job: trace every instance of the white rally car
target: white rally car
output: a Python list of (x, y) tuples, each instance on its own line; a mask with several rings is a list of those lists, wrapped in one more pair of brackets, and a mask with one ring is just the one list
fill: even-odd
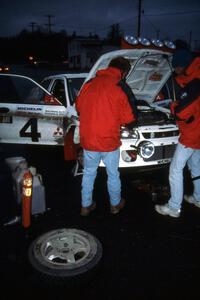
[[(83, 83), (95, 76), (97, 70), (107, 67), (111, 59), (118, 56), (124, 56), (130, 60), (132, 67), (127, 77), (127, 81), (136, 97), (139, 115), (137, 124), (131, 131), (126, 128), (121, 128), (121, 141), (122, 141), (119, 167), (122, 169), (136, 170), (143, 171), (168, 165), (172, 158), (178, 139), (179, 133), (178, 128), (170, 113), (169, 107), (169, 103), (174, 100), (175, 96), (174, 84), (172, 79), (171, 52), (154, 49), (126, 49), (109, 52), (101, 56), (95, 64), (89, 73), (75, 74), (63, 74), (46, 77), (42, 82), (40, 86), (35, 82), (28, 78), (14, 75), (0, 75), (0, 143), (13, 143), (37, 145), (63, 146), (65, 140), (65, 145), (68, 143), (78, 143), (78, 133), (77, 122), (73, 122), (67, 109), (75, 107), (73, 104), (78, 91)], [(82, 163), (81, 147), (72, 147), (68, 145), (71, 153), (72, 149), (77, 153), (72, 155), (65, 151), (65, 159), (77, 157), (77, 164), (75, 168), (75, 175), (78, 173), (79, 167)], [(72, 138), (66, 139), (66, 132), (77, 134)], [(9, 95), (13, 92), (18, 92), (18, 95)], [(22, 82), (26, 80), (26, 85)], [(73, 114), (73, 109), (69, 111)]]
[(29, 77), (11, 74), (0, 74), (0, 144), (6, 144), (41, 145), (63, 146), (64, 142), (63, 137), (66, 130), (67, 122), (63, 122), (67, 116), (67, 107), (71, 107), (73, 104), (77, 94), (87, 74), (85, 73), (80, 73), (76, 74), (64, 74), (46, 78), (47, 79), (40, 85)]
[[(152, 49), (125, 49), (123, 50), (118, 50), (107, 53), (101, 56), (90, 71), (85, 81), (92, 79), (95, 75), (98, 69), (102, 69), (107, 67), (111, 59), (118, 56), (122, 56), (128, 59), (131, 63), (132, 67), (128, 75), (126, 80), (135, 95), (138, 112), (138, 119), (137, 123), (133, 129), (121, 128), (121, 138), (122, 144), (120, 150), (120, 159), (119, 168), (131, 168), (135, 170), (142, 171), (154, 169), (167, 165), (171, 161), (176, 145), (178, 141), (179, 131), (174, 119), (171, 115), (169, 107), (170, 102), (174, 100), (175, 96), (175, 90), (172, 75), (173, 70), (171, 66), (171, 60), (172, 56), (171, 52), (167, 52), (162, 50)], [(100, 166), (104, 166), (102, 162)]]

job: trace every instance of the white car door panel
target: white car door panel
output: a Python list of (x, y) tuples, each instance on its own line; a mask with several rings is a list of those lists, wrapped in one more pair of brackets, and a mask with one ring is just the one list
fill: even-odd
[(9, 118), (9, 123), (8, 121), (8, 116), (5, 123), (5, 120), (1, 119), (0, 124), (0, 143), (31, 144), (58, 145), (63, 144), (63, 119), (49, 118), (42, 118), (26, 117), (14, 116)]
[(63, 144), (63, 119), (66, 115), (66, 108), (54, 97), (45, 89), (31, 79), (27, 77), (16, 75), (1, 75), (0, 80), (0, 143), (34, 144), (58, 145)]

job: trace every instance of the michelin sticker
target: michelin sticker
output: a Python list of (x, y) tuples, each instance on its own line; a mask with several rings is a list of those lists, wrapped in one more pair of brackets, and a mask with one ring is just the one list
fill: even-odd
[(40, 107), (34, 107), (22, 106), (18, 106), (17, 109), (17, 111), (21, 112), (19, 111), (26, 112), (33, 112), (33, 113), (37, 112), (41, 112), (42, 110), (42, 108)]

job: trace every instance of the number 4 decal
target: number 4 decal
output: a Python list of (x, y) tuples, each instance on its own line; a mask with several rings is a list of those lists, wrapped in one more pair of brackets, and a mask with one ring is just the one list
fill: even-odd
[[(35, 118), (31, 118), (22, 128), (19, 133), (20, 135), (20, 137), (27, 137), (31, 138), (33, 142), (38, 142), (39, 140), (37, 139), (41, 137), (41, 133), (38, 132), (37, 119)], [(27, 131), (27, 130), (30, 126), (30, 131)]]

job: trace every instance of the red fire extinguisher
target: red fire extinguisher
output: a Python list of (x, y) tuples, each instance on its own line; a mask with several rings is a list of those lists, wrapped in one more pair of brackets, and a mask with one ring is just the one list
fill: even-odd
[(30, 171), (28, 171), (24, 173), (23, 177), (22, 196), (22, 223), (23, 227), (27, 228), (30, 226), (31, 222), (31, 210), (32, 192), (32, 175)]

